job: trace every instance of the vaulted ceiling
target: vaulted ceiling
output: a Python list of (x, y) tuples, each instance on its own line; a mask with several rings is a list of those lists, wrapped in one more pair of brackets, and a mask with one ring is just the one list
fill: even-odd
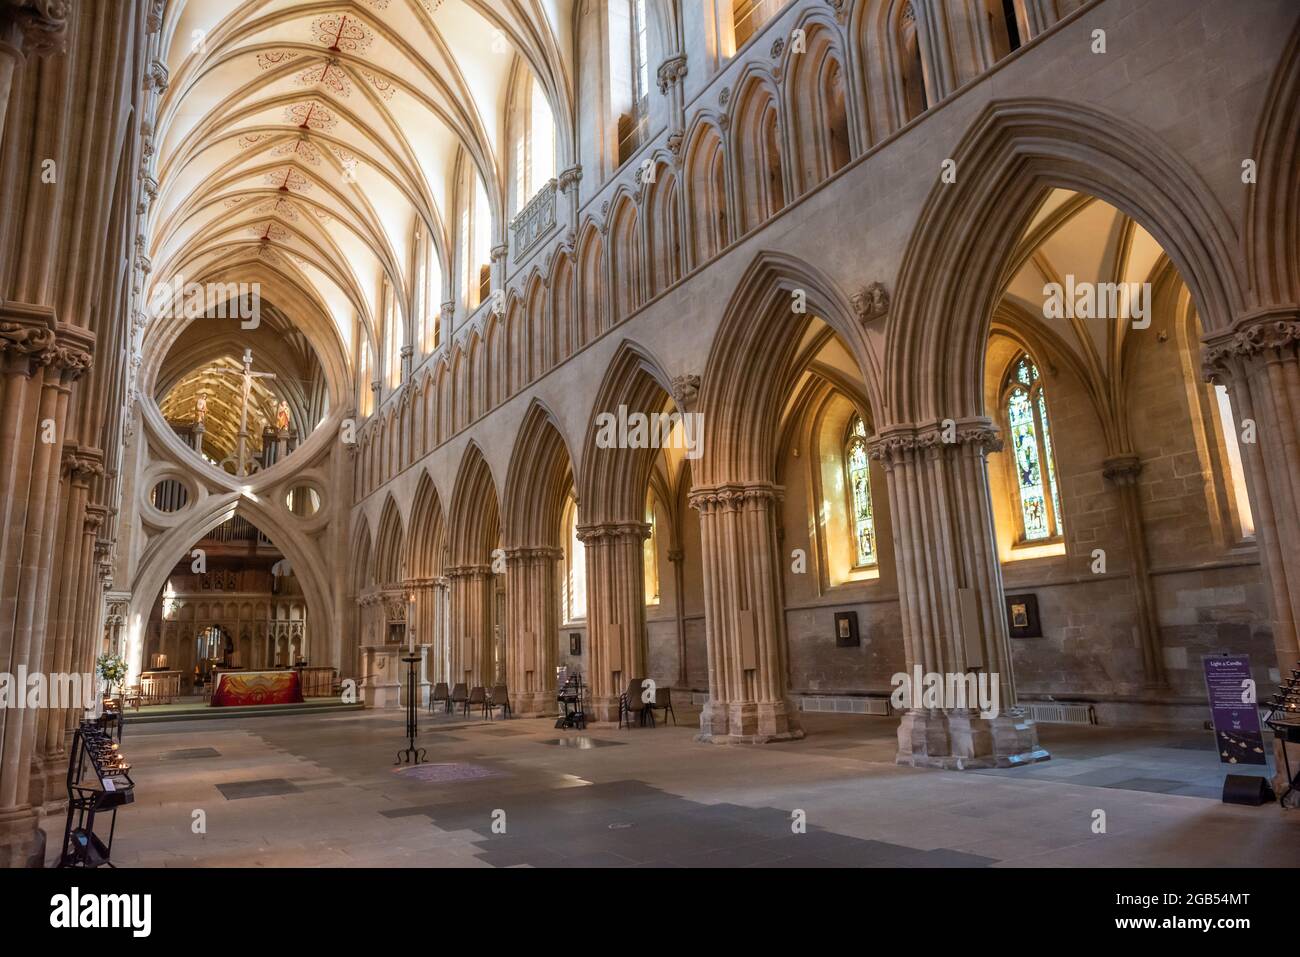
[(503, 241), (504, 123), (510, 77), (520, 65), (531, 70), (553, 106), (561, 156), (568, 152), (572, 110), (572, 0), (170, 0), (166, 20), (169, 81), (154, 134), (159, 195), (149, 214), (149, 247), (154, 283), (236, 276), (251, 263), (273, 270), (332, 322), (349, 356), (355, 315), (372, 331), (385, 276), (391, 283), (403, 314), (407, 314), (414, 235), (425, 228), (445, 266), (457, 163), (472, 162), (490, 199), (498, 236)]

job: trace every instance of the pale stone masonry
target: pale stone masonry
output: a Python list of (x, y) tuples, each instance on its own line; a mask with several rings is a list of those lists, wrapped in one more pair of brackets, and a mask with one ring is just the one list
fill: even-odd
[[(1204, 718), (1203, 654), (1249, 654), (1262, 690), (1300, 658), (1300, 7), (1289, 0), (1017, 0), (1008, 6), (976, 0), (790, 0), (739, 38), (724, 0), (664, 0), (635, 6), (621, 0), (578, 0), (571, 23), (549, 24), (523, 4), (485, 3), (512, 24), (504, 44), (424, 40), (450, 28), (434, 3), (287, 4), (265, 23), (260, 3), (219, 0), (0, 0), (0, 509), (0, 672), (88, 670), (103, 651), (123, 654), (133, 683), (166, 651), (186, 678), (201, 665), (189, 614), (167, 619), (163, 592), (190, 564), (194, 544), (232, 520), (247, 521), (284, 556), (274, 581), (298, 603), (275, 637), (250, 632), (260, 662), (281, 647), (356, 683), (369, 706), (397, 705), (396, 657), (408, 640), (423, 646), (421, 685), (507, 686), (517, 715), (553, 713), (557, 666), (585, 675), (596, 721), (617, 722), (621, 695), (642, 678), (704, 703), (693, 743), (809, 742), (796, 702), (803, 696), (886, 699), (898, 673), (998, 674), (998, 715), (939, 702), (896, 714), (898, 763), (991, 771), (1048, 757), (1029, 709), (1043, 702), (1086, 704), (1107, 727), (1197, 727)], [(37, 862), (75, 712), (0, 711), (0, 865)], [(256, 283), (269, 319), (261, 333), (154, 310), (152, 290), (175, 281)], [(1150, 317), (1049, 318), (1044, 287), (1069, 282), (1096, 288), (1131, 282), (1150, 289)], [(597, 417), (699, 413), (702, 448), (597, 442)], [(272, 374), (263, 393), (216, 392), (191, 413), (202, 374), (248, 347)], [(279, 416), (281, 402), (294, 424), (247, 476), (202, 456)]]

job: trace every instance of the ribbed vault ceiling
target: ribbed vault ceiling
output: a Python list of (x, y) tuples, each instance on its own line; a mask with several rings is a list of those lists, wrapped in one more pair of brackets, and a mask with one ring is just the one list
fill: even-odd
[(562, 156), (571, 130), (571, 0), (347, 0), (325, 3), (308, 0), (170, 0), (167, 20), (169, 85), (161, 104), (155, 137), (159, 191), (150, 215), (149, 246), (154, 282), (171, 282), (178, 273), (193, 283), (252, 259), (274, 266), (331, 317), (345, 346), (351, 342), (354, 314), (373, 330), (384, 276), (393, 284), (401, 311), (408, 314), (412, 244), (419, 224), (429, 231), (446, 271), (454, 177), (458, 162), (472, 162), (489, 197), (499, 235), (504, 175), (504, 121), (510, 76), (522, 59), (552, 104)]

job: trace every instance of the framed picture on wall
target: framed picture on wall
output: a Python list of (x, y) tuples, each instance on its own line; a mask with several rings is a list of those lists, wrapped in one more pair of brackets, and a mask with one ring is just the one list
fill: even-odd
[(580, 656), (582, 652), (581, 649), (581, 641), (582, 637), (581, 633), (570, 633), (569, 640), (569, 654), (572, 656)]
[(1012, 638), (1029, 638), (1042, 637), (1042, 633), (1036, 594), (1005, 595), (1009, 631)]
[(860, 645), (858, 626), (857, 613), (852, 611), (835, 612), (835, 631), (837, 647), (856, 647)]

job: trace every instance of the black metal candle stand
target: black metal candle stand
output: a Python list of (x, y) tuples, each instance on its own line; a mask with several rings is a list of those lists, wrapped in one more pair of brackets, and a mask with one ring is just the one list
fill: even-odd
[(416, 665), (422, 658), (414, 653), (399, 659), (408, 664), (406, 707), (406, 734), (408, 741), (408, 747), (398, 752), (396, 764), (418, 764), (427, 761), (426, 749), (417, 747), (415, 743), (418, 733)]

